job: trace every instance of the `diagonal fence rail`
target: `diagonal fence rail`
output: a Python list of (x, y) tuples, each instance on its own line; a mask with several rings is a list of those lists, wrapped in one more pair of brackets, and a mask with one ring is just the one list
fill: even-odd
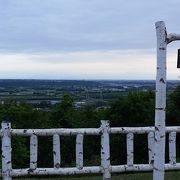
[[(102, 119), (100, 128), (90, 128), (68, 129), (12, 129), (10, 122), (2, 122), (1, 136), (2, 140), (2, 166), (1, 175), (4, 180), (10, 180), (14, 177), (17, 177), (31, 175), (64, 175), (87, 174), (103, 174), (103, 180), (111, 180), (111, 173), (119, 173), (131, 171), (153, 171), (154, 153), (154, 144), (156, 140), (154, 136), (155, 127), (121, 127), (111, 128), (109, 125), (109, 121), (103, 120)], [(11, 136), (30, 136), (30, 161), (29, 168), (14, 169), (12, 168), (11, 151)], [(83, 140), (85, 135), (99, 135), (101, 139), (101, 164), (96, 166), (83, 166)], [(127, 154), (127, 164), (121, 165), (111, 165), (110, 160), (110, 141), (109, 134), (126, 134)], [(53, 157), (54, 167), (50, 168), (42, 168), (38, 167), (38, 136), (51, 136), (53, 140)], [(76, 136), (76, 167), (61, 167), (61, 147), (60, 140), (61, 136)], [(147, 134), (149, 160), (149, 164), (134, 164), (134, 134)], [(172, 126), (170, 127), (166, 127), (166, 133), (169, 137), (169, 163), (164, 165), (165, 170), (175, 170), (180, 169), (180, 163), (176, 163), (176, 134), (180, 132), (180, 126)]]

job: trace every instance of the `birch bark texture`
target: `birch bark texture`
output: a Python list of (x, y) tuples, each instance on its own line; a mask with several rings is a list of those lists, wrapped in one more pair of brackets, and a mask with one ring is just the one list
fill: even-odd
[(154, 132), (149, 132), (148, 135), (148, 145), (149, 159), (149, 164), (153, 164), (154, 162)]
[(31, 170), (35, 170), (37, 168), (37, 164), (38, 150), (38, 139), (36, 135), (32, 135), (30, 138), (30, 168)]
[(155, 23), (156, 28), (157, 42), (157, 65), (156, 86), (156, 90), (155, 119), (155, 135), (154, 154), (153, 175), (153, 180), (164, 180), (164, 174), (165, 154), (165, 124), (166, 104), (166, 59), (167, 39), (167, 35), (166, 31), (165, 24), (163, 21), (159, 21)]
[(103, 180), (109, 180), (111, 179), (110, 164), (110, 150), (109, 133), (110, 128), (109, 125), (109, 121), (103, 120), (101, 120), (101, 133), (102, 131), (101, 138), (101, 164), (103, 172)]
[(134, 160), (134, 134), (132, 133), (128, 133), (126, 137), (127, 145), (127, 165), (129, 166), (133, 166)]
[(170, 132), (169, 135), (169, 163), (172, 165), (176, 165), (176, 132)]
[(76, 167), (79, 169), (83, 169), (83, 136), (84, 138), (83, 134), (78, 134), (76, 137)]
[(61, 159), (60, 144), (60, 138), (58, 134), (54, 134), (53, 139), (53, 156), (54, 164), (54, 168), (60, 168), (61, 163)]
[(2, 174), (3, 180), (12, 180), (12, 178), (10, 174), (10, 173), (12, 169), (11, 150), (12, 152), (11, 145), (11, 125), (8, 121), (4, 121), (1, 123), (2, 131)]

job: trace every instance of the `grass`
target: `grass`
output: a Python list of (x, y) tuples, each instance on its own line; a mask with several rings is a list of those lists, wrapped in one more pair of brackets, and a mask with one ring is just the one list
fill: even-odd
[[(112, 176), (111, 180), (152, 180), (152, 173), (134, 173), (132, 174), (128, 174), (112, 175)], [(82, 177), (78, 176), (79, 177), (75, 176), (77, 177), (68, 177), (64, 178), (66, 177), (58, 178), (40, 178), (40, 180), (50, 180), (48, 179), (56, 180), (60, 180), (58, 179), (65, 180), (102, 180), (102, 176), (95, 176), (97, 177), (93, 176), (88, 177), (86, 176), (80, 176)], [(165, 176), (165, 180), (168, 180), (179, 179), (180, 175), (180, 171), (178, 172), (179, 171), (175, 171), (171, 172), (166, 172)], [(37, 178), (25, 178), (22, 180), (37, 180)]]

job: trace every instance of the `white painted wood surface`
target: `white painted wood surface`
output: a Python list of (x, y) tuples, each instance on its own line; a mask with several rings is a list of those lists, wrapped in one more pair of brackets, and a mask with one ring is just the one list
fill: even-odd
[(176, 132), (170, 132), (169, 135), (169, 163), (173, 165), (177, 164), (176, 163)]
[(149, 164), (153, 164), (154, 162), (154, 132), (149, 132), (148, 135), (148, 145), (149, 159)]
[(61, 162), (61, 156), (60, 147), (61, 149), (60, 144), (60, 139), (59, 135), (55, 134), (53, 136), (53, 154), (54, 168), (60, 168)]
[(78, 169), (82, 169), (83, 167), (83, 134), (78, 134), (76, 137), (76, 166)]
[(165, 154), (165, 125), (166, 105), (166, 57), (167, 39), (167, 35), (165, 25), (166, 24), (162, 21), (158, 21), (160, 22), (156, 22), (155, 27), (156, 25), (157, 45), (157, 64), (156, 85), (156, 94), (155, 115), (155, 143), (154, 154), (153, 175), (153, 180), (164, 180), (164, 174)]
[(101, 164), (103, 172), (103, 180), (109, 180), (111, 179), (110, 166), (110, 151), (109, 134), (109, 121), (102, 120), (101, 123)]
[(134, 162), (134, 134), (132, 133), (128, 133), (126, 137), (127, 145), (127, 165), (129, 166), (133, 166)]
[(10, 175), (10, 173), (12, 168), (11, 151), (12, 151), (11, 148), (11, 133), (10, 135), (11, 128), (11, 124), (9, 122), (5, 121), (4, 120), (1, 124), (2, 130), (2, 172), (3, 180), (10, 180), (12, 179)]

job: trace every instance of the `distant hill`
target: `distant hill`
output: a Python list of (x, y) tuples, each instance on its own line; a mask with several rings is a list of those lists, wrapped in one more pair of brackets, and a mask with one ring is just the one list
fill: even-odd
[[(0, 87), (7, 88), (15, 88), (19, 87), (28, 88), (45, 88), (68, 87), (66, 86), (71, 87), (75, 86), (80, 87), (82, 86), (87, 87), (114, 86), (138, 86), (136, 87), (143, 86), (148, 86), (155, 87), (155, 81), (153, 80), (35, 80), (27, 79), (29, 80), (23, 79), (25, 80), (19, 79), (1, 79), (0, 82)], [(176, 80), (171, 80), (173, 81), (168, 81), (168, 87), (177, 86), (179, 83), (180, 85), (180, 81)]]

